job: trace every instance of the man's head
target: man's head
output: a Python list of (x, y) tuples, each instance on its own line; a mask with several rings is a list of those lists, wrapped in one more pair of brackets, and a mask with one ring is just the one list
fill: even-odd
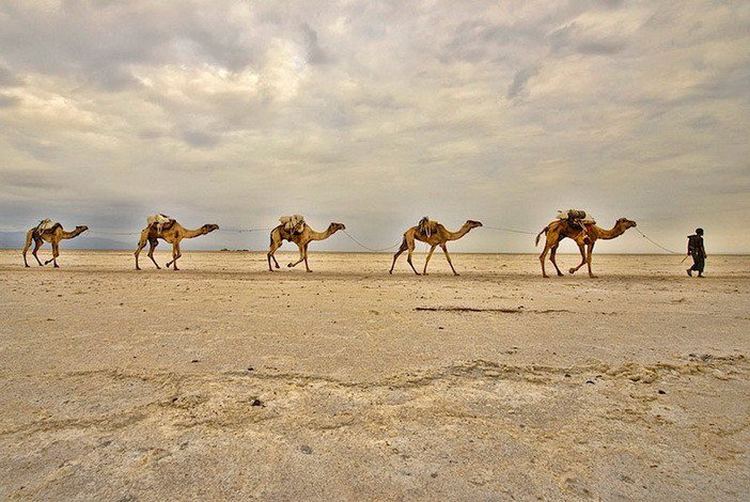
[(697, 228), (695, 231), (696, 234), (702, 236), (704, 234), (704, 230), (701, 228)]

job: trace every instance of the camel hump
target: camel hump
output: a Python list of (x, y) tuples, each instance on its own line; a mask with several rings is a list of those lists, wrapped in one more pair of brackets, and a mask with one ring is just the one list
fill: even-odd
[(300, 233), (304, 230), (305, 222), (304, 216), (297, 214), (286, 216), (279, 217), (279, 220), (284, 229), (288, 232), (293, 234)]

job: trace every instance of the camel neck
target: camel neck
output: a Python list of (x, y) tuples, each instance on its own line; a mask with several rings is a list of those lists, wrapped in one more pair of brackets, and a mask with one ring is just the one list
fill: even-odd
[(80, 230), (76, 229), (76, 230), (70, 232), (66, 231), (63, 231), (62, 234), (61, 238), (64, 239), (71, 239), (76, 237), (81, 234), (84, 230)]
[(613, 239), (623, 234), (625, 230), (622, 225), (616, 224), (613, 228), (608, 230), (599, 227), (595, 227), (598, 238), (605, 240)]
[(333, 232), (330, 226), (326, 231), (322, 232), (318, 232), (310, 228), (310, 239), (318, 241), (327, 239)]
[(449, 230), (448, 236), (448, 240), (458, 240), (469, 232), (471, 228), (468, 225), (464, 224), (459, 230), (455, 232), (450, 232)]
[(183, 236), (183, 238), (192, 238), (206, 234), (203, 228), (204, 227), (201, 227), (197, 229), (184, 229)]

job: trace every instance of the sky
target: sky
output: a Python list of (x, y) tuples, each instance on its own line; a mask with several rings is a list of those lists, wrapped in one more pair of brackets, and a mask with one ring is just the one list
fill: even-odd
[[(745, 228), (750, 202), (750, 2), (573, 0), (567, 1), (303, 1), (3, 0), (0, 4), (0, 231), (26, 229), (47, 216), (71, 227), (86, 223), (94, 234), (140, 231), (147, 215), (163, 211), (189, 228), (212, 222), (226, 228), (271, 228), (282, 214), (301, 213), (319, 231), (335, 220), (371, 248), (394, 245), (404, 230), (426, 214), (454, 230), (469, 218), (490, 226), (539, 231), (560, 209), (585, 208), (607, 229), (621, 216), (636, 220), (639, 229), (667, 247), (683, 251), (687, 234), (702, 225), (708, 253), (750, 253), (750, 234)], [(481, 228), (450, 246), (455, 251), (534, 252), (533, 237)], [(267, 245), (267, 232), (243, 233), (221, 231), (202, 238), (201, 246), (259, 249)], [(660, 252), (633, 231), (597, 247), (603, 252)], [(358, 250), (345, 235), (336, 235), (317, 249)]]

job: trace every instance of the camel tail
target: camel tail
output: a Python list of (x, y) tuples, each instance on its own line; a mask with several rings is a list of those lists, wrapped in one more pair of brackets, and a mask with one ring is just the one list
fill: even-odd
[(542, 229), (542, 230), (536, 237), (535, 242), (535, 246), (538, 246), (540, 238), (544, 233), (545, 236), (549, 229), (549, 226), (547, 226)]

